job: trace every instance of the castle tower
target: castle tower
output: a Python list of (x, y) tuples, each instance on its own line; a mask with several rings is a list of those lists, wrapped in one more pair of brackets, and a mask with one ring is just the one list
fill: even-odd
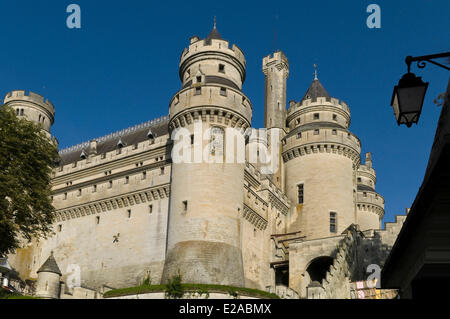
[(4, 105), (10, 107), (15, 111), (17, 116), (22, 117), (37, 124), (41, 125), (46, 134), (50, 137), (50, 129), (54, 122), (55, 112), (54, 106), (49, 100), (45, 100), (41, 95), (31, 92), (27, 95), (25, 91), (17, 90), (18, 91), (13, 91), (7, 94), (4, 99)]
[(54, 257), (52, 252), (49, 257), (37, 272), (38, 273), (38, 277), (36, 285), (36, 296), (38, 297), (52, 299), (59, 299), (60, 293), (60, 279), (62, 275), (60, 270)]
[(269, 55), (263, 58), (263, 65), (262, 69), (265, 76), (265, 86), (264, 113), (265, 111), (264, 120), (264, 127), (269, 128), (279, 128), (285, 130), (286, 126), (286, 97), (287, 79), (289, 75), (289, 63), (287, 58), (281, 51), (277, 51), (271, 56)]
[[(287, 79), (289, 75), (289, 63), (287, 58), (280, 50), (263, 58), (262, 70), (265, 76), (264, 103), (264, 127), (268, 129), (269, 154), (273, 154), (272, 161), (277, 161), (278, 170), (273, 173), (272, 179), (275, 185), (284, 191), (284, 179), (283, 164), (281, 158), (281, 143), (274, 145), (270, 143), (272, 133), (279, 137), (278, 143), (285, 136), (286, 130), (286, 99)], [(273, 146), (278, 148), (274, 153), (272, 150)]]
[[(253, 106), (241, 90), (246, 74), (245, 70), (246, 64), (243, 52), (235, 45), (230, 46), (220, 35), (215, 27), (206, 39), (201, 40), (197, 37), (192, 37), (188, 48), (182, 52), (179, 71), (182, 87), (171, 100), (169, 114), (169, 129), (173, 139), (176, 132), (183, 132), (187, 136), (188, 144), (186, 148), (196, 154), (189, 157), (193, 163), (178, 162), (173, 151), (172, 158), (172, 179), (170, 197), (167, 255), (161, 282), (165, 282), (180, 271), (184, 282), (197, 283), (208, 283), (239, 286), (244, 286), (244, 279), (242, 259), (240, 215), (242, 211), (245, 156), (245, 146), (235, 152), (231, 159), (223, 148), (237, 142), (224, 133), (226, 129), (233, 128), (239, 132), (240, 139), (244, 140), (243, 131), (250, 127)], [(242, 150), (241, 162), (236, 160)], [(214, 161), (205, 160), (205, 154)], [(199, 148), (200, 158), (196, 152)]]
[(371, 153), (366, 153), (365, 160), (365, 165), (360, 165), (357, 172), (357, 222), (360, 226), (360, 230), (377, 229), (381, 229), (381, 222), (384, 215), (384, 200), (382, 196), (375, 191), (376, 179), (376, 173), (372, 166), (372, 158)]
[(301, 231), (307, 240), (338, 235), (351, 224), (356, 222), (356, 170), (360, 163), (360, 153), (361, 145), (359, 139), (348, 130), (350, 123), (350, 111), (348, 106), (343, 102), (331, 97), (319, 81), (316, 76), (300, 103), (290, 102), (287, 117), (287, 121), (290, 131), (283, 140), (283, 159), (285, 163), (286, 193), (291, 201), (291, 210), (289, 231)]

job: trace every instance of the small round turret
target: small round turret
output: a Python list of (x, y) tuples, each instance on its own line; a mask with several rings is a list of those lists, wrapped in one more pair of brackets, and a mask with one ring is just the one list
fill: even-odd
[(357, 171), (357, 223), (359, 224), (362, 231), (370, 229), (380, 229), (381, 225), (381, 221), (384, 215), (384, 200), (382, 196), (375, 191), (376, 179), (376, 173), (372, 166), (372, 160), (371, 153), (366, 153), (365, 160), (365, 165), (361, 164)]
[(41, 125), (46, 132), (50, 133), (50, 129), (54, 122), (55, 110), (53, 104), (49, 100), (45, 100), (41, 95), (31, 92), (27, 95), (25, 91), (21, 90), (13, 91), (7, 94), (4, 99), (4, 105), (10, 107), (15, 111), (17, 116), (22, 117)]
[(42, 298), (55, 299), (59, 299), (60, 293), (60, 279), (62, 275), (52, 252), (49, 257), (37, 272), (38, 273), (38, 277), (36, 285), (36, 296)]

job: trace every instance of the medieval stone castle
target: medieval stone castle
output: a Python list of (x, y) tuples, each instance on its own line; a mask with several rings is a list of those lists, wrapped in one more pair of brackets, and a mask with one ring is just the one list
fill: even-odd
[[(136, 286), (149, 277), (153, 284), (165, 283), (180, 271), (184, 282), (244, 286), (274, 292), (285, 298), (351, 298), (351, 284), (367, 278), (366, 268), (372, 264), (382, 267), (406, 216), (400, 216), (381, 231), (381, 223), (384, 213), (384, 198), (375, 191), (376, 177), (370, 153), (365, 154), (365, 162), (361, 163), (361, 140), (349, 130), (351, 119), (349, 105), (329, 95), (316, 76), (300, 101), (290, 101), (287, 109), (286, 93), (289, 63), (285, 55), (279, 51), (263, 59), (262, 67), (265, 77), (265, 126), (269, 135), (278, 134), (279, 144), (266, 143), (269, 149), (277, 147), (277, 170), (271, 174), (263, 173), (257, 163), (174, 163), (171, 158), (172, 132), (181, 127), (193, 132), (195, 121), (202, 121), (202, 130), (213, 129), (218, 133), (229, 127), (244, 131), (251, 127), (253, 106), (242, 90), (246, 74), (246, 60), (240, 48), (225, 41), (215, 27), (206, 38), (192, 37), (188, 47), (182, 52), (179, 65), (181, 88), (170, 100), (169, 115), (59, 151), (60, 162), (53, 172), (54, 235), (46, 240), (30, 243), (8, 258), (10, 265), (25, 279), (37, 280), (35, 295), (51, 298), (72, 298), (77, 288), (87, 298), (98, 296), (106, 289)], [(19, 116), (41, 124), (49, 136), (56, 112), (52, 103), (33, 92), (14, 91), (5, 95), (4, 104), (13, 108)], [(261, 143), (250, 136), (246, 143)]]

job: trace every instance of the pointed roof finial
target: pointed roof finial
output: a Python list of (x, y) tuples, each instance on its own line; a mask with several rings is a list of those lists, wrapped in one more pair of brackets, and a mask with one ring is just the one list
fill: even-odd
[(318, 76), (317, 75), (318, 71), (317, 64), (314, 64), (314, 70), (315, 68), (314, 77), (315, 75), (314, 80), (318, 80)]
[(214, 16), (214, 29), (216, 29), (216, 16)]

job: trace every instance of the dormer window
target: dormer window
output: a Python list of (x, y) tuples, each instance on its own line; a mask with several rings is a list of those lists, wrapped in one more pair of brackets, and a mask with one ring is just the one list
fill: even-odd
[(154, 135), (155, 136), (150, 128), (147, 134), (147, 137), (150, 139), (154, 139)]
[(219, 72), (221, 73), (225, 73), (225, 65), (221, 64), (219, 64)]
[(201, 76), (197, 76), (196, 79), (197, 83), (201, 83), (202, 81), (202, 77)]
[(80, 156), (81, 160), (82, 158), (83, 160), (87, 158), (87, 154), (86, 154), (84, 149), (83, 149), (81, 155)]
[(117, 146), (119, 149), (124, 147), (125, 145), (121, 139), (122, 138), (120, 138), (117, 144)]

